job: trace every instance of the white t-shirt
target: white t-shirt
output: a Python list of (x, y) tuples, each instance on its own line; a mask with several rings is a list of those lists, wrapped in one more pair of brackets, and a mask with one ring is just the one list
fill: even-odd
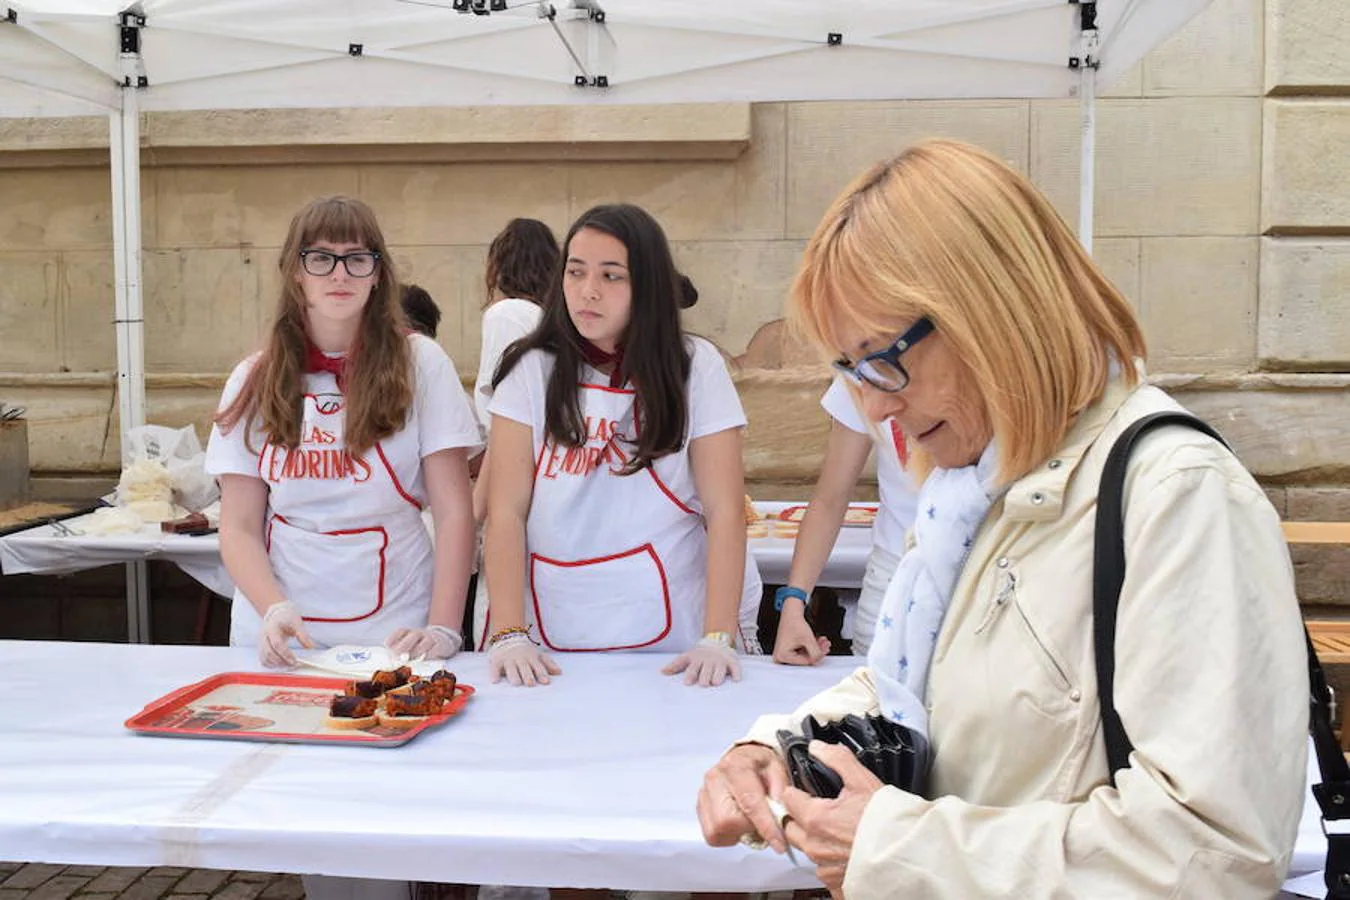
[[(746, 425), (746, 418), (734, 385), (721, 354), (709, 341), (695, 337), (686, 337), (692, 358), (687, 390), (688, 425), (686, 441), (679, 451), (657, 459), (653, 465), (657, 474), (680, 502), (701, 513), (689, 458), (689, 444), (698, 438)], [(555, 359), (551, 354), (535, 349), (525, 354), (497, 388), (490, 405), (491, 413), (528, 425), (532, 428), (534, 452), (537, 458), (545, 443), (545, 392)], [(608, 377), (587, 365), (583, 365), (583, 379), (588, 382), (607, 386)]]
[[(393, 438), (381, 442), (390, 468), (400, 483), (417, 502), (426, 504), (427, 496), (421, 469), (421, 459), (440, 450), (463, 447), (473, 450), (481, 446), (477, 422), (452, 362), (437, 342), (419, 334), (409, 335), (414, 367), (414, 397), (405, 427)], [(255, 417), (247, 445), (243, 427), (234, 427), (227, 435), (213, 425), (206, 454), (205, 469), (211, 475), (236, 474), (260, 477), (260, 456), (267, 441)], [(329, 512), (308, 503), (301, 517), (310, 528), (325, 530), (363, 512), (352, 508), (352, 494), (335, 489)], [(225, 409), (236, 397), (260, 354), (254, 354), (237, 365), (227, 382), (219, 409)], [(324, 372), (305, 374), (305, 392), (318, 397), (339, 396), (335, 376)], [(415, 441), (401, 440), (411, 432), (417, 437)], [(407, 446), (408, 453), (394, 449)], [(288, 510), (274, 508), (284, 516)], [(343, 479), (334, 479), (335, 488)]]
[(821, 405), (830, 416), (845, 427), (857, 433), (868, 435), (872, 440), (875, 454), (879, 496), (879, 508), (873, 531), (874, 545), (897, 555), (904, 551), (906, 533), (913, 524), (917, 511), (917, 487), (905, 467), (908, 460), (908, 451), (904, 436), (892, 418), (876, 424), (867, 421), (858, 409), (850, 392), (840, 376), (836, 378), (821, 399)]
[(489, 406), (493, 393), (491, 382), (503, 353), (511, 343), (531, 333), (537, 326), (543, 315), (542, 307), (526, 299), (506, 298), (491, 304), (484, 312), (482, 320), (482, 336), (479, 367), (473, 397), (475, 410), (485, 438), (491, 427), (491, 416)]

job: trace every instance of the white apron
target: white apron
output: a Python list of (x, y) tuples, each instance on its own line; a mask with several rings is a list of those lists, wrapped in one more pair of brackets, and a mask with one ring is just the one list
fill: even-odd
[[(433, 565), (432, 543), (420, 515), (421, 504), (400, 483), (391, 460), (420, 460), (417, 429), (404, 429), (377, 444), (360, 459), (351, 458), (344, 446), (345, 403), (339, 393), (305, 394), (301, 445), (294, 450), (266, 443), (259, 457), (259, 473), (270, 489), (264, 539), (272, 569), (284, 594), (301, 612), (309, 634), (320, 646), (380, 644), (397, 627), (424, 627), (429, 611)], [(232, 606), (231, 645), (256, 645), (261, 618), (240, 591), (236, 590)]]
[[(585, 448), (560, 447), (545, 439), (536, 462), (532, 500), (526, 526), (525, 619), (544, 648), (556, 651), (644, 650), (682, 653), (703, 636), (706, 595), (707, 530), (695, 498), (680, 499), (659, 472), (688, 464), (687, 453), (671, 454), (639, 473), (626, 476), (617, 474), (632, 454), (632, 444), (624, 436), (635, 435), (633, 390), (583, 383), (578, 386), (580, 410), (588, 432)], [(737, 644), (746, 652), (759, 652), (756, 623), (762, 588), (756, 567), (747, 553)], [(480, 647), (492, 630), (488, 615), (478, 615)]]

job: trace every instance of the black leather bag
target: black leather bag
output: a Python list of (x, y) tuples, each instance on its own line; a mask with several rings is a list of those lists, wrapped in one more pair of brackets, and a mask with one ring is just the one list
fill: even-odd
[[(1174, 425), (1195, 429), (1228, 446), (1210, 426), (1186, 412), (1162, 412), (1140, 418), (1118, 438), (1109, 455), (1100, 480), (1095, 527), (1094, 566), (1094, 643), (1103, 729), (1113, 786), (1116, 772), (1127, 767), (1132, 746), (1114, 702), (1115, 637), (1119, 596), (1125, 574), (1123, 487), (1130, 454), (1139, 437), (1156, 427)], [(1305, 629), (1310, 687), (1310, 729), (1323, 782), (1311, 788), (1322, 812), (1324, 833), (1328, 821), (1350, 819), (1350, 770), (1331, 726), (1331, 699), (1325, 675)], [(1350, 834), (1327, 833), (1328, 850), (1325, 868), (1326, 900), (1350, 900)]]
[(884, 783), (917, 794), (924, 794), (931, 756), (929, 745), (924, 736), (883, 716), (874, 715), (862, 716), (851, 714), (838, 721), (822, 723), (809, 714), (802, 722), (801, 735), (783, 729), (777, 734), (792, 784), (808, 793), (821, 798), (836, 798), (842, 790), (842, 779), (835, 771), (808, 752), (809, 741), (815, 740), (847, 747), (864, 767)]

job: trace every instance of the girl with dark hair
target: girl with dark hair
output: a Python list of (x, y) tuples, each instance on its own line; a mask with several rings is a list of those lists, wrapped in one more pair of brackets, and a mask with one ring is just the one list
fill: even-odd
[(709, 342), (685, 335), (680, 320), (681, 291), (666, 236), (651, 215), (632, 205), (608, 205), (586, 211), (571, 228), (540, 327), (508, 349), (495, 376), (485, 557), (491, 608), (485, 627), (493, 677), (517, 684), (543, 683), (560, 670), (538, 645), (561, 651), (650, 650), (680, 653), (664, 672), (686, 672), (685, 683), (716, 684), (740, 674), (736, 651), (758, 652), (755, 622), (761, 593), (758, 572), (747, 560), (743, 510), (742, 430), (746, 420), (722, 357)]
[[(436, 342), (403, 328), (397, 277), (373, 212), (361, 201), (334, 196), (312, 202), (293, 219), (281, 256), (282, 291), (266, 348), (237, 365), (226, 386), (209, 443), (206, 466), (222, 483), (220, 542), (223, 560), (237, 586), (232, 611), (231, 644), (258, 644), (261, 661), (268, 666), (294, 665), (293, 640), (305, 646), (388, 643), (393, 650), (416, 656), (452, 657), (462, 645), (460, 629), (474, 538), (466, 454), (480, 443), (473, 415), (451, 361)], [(429, 504), (436, 525), (434, 545), (419, 514)]]

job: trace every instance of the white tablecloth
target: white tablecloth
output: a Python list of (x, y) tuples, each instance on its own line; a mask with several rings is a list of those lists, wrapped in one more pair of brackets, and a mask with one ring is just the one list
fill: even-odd
[(746, 660), (744, 681), (714, 689), (690, 688), (658, 671), (670, 657), (662, 654), (565, 654), (562, 674), (549, 687), (526, 689), (488, 683), (484, 656), (466, 653), (449, 666), (478, 691), (461, 716), (399, 748), (323, 747), (137, 736), (122, 723), (159, 695), (217, 672), (256, 669), (254, 652), (246, 649), (0, 641), (3, 707), (10, 711), (0, 743), (0, 853), (5, 859), (91, 865), (165, 865), (501, 884), (659, 890), (760, 891), (813, 886), (813, 872), (771, 852), (706, 847), (693, 809), (703, 773), (761, 712), (786, 710), (844, 676), (854, 663), (842, 658), (816, 668), (781, 668), (764, 659)]
[[(668, 657), (660, 654), (563, 655), (564, 674), (546, 688), (526, 689), (488, 683), (484, 656), (466, 653), (449, 666), (478, 691), (461, 716), (400, 748), (326, 747), (147, 737), (126, 732), (122, 723), (152, 699), (214, 673), (256, 669), (251, 649), (10, 641), (0, 643), (0, 686), (9, 715), (0, 745), (0, 852), (6, 859), (66, 864), (200, 867), (485, 883), (657, 890), (760, 891), (811, 886), (813, 875), (769, 851), (707, 848), (702, 841), (693, 806), (703, 772), (761, 712), (786, 710), (847, 674), (855, 662), (835, 657), (814, 668), (776, 667), (765, 659), (746, 659), (744, 681), (714, 689), (689, 688), (657, 671)], [(1326, 847), (1310, 804), (1300, 830), (1290, 878), (1320, 869)]]
[[(873, 535), (871, 527), (840, 527), (835, 544), (817, 581), (817, 586), (857, 590), (861, 588), (863, 576), (872, 545)], [(767, 537), (750, 539), (749, 544), (764, 583), (778, 586), (787, 583), (795, 541), (788, 539)], [(755, 508), (763, 515), (775, 515), (788, 507), (802, 504), (778, 502), (755, 502)]]
[[(0, 538), (0, 572), (7, 574), (61, 574), (112, 564), (157, 558), (175, 563), (195, 579), (222, 596), (233, 596), (233, 584), (220, 559), (218, 537), (214, 534), (195, 537), (162, 534), (156, 526), (147, 526), (139, 534), (110, 537), (60, 536), (51, 526), (42, 525)], [(825, 587), (859, 589), (872, 543), (872, 528), (843, 527), (817, 584)], [(768, 537), (749, 540), (751, 550), (765, 584), (786, 584), (794, 545), (791, 539)], [(762, 514), (774, 514), (793, 504), (764, 502), (754, 504)]]
[[(51, 525), (41, 525), (0, 538), (0, 574), (65, 574), (107, 565), (154, 559), (171, 561), (208, 588), (223, 596), (232, 597), (234, 586), (221, 560), (217, 535), (191, 536), (162, 533), (158, 525), (147, 525), (139, 533), (113, 536), (62, 536)], [(67, 520), (70, 525), (78, 525), (78, 520)]]

